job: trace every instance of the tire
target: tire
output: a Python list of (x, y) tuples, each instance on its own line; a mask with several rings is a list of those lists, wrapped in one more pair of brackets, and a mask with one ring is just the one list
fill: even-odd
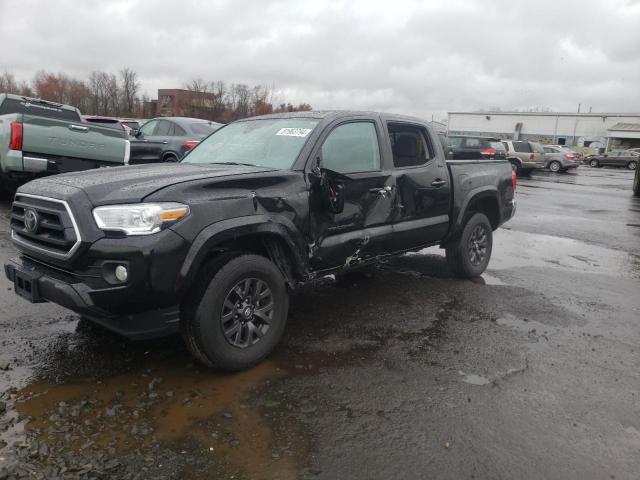
[(589, 163), (590, 167), (594, 168), (598, 168), (600, 166), (598, 161), (594, 159), (593, 159), (589, 161)]
[(196, 280), (191, 293), (181, 307), (181, 331), (186, 345), (195, 358), (208, 367), (228, 371), (236, 371), (249, 368), (259, 363), (272, 352), (280, 340), (285, 330), (288, 311), (288, 296), (285, 281), (279, 269), (267, 258), (257, 255), (236, 253), (212, 260), (203, 267), (203, 271)]
[(634, 177), (633, 189), (633, 193), (635, 197), (640, 197), (640, 170), (636, 169)]
[(166, 163), (173, 163), (178, 162), (178, 158), (176, 155), (172, 154), (168, 154), (163, 157), (163, 162)]
[(560, 162), (553, 160), (555, 161), (551, 161), (549, 165), (549, 170), (552, 172), (557, 173), (561, 171), (562, 169)]
[(627, 168), (630, 170), (636, 170), (637, 168), (637, 163), (636, 161), (632, 161), (627, 164)]
[[(472, 278), (480, 276), (485, 270), (490, 260), (492, 248), (492, 227), (487, 217), (481, 213), (475, 213), (466, 223), (458, 240), (446, 247), (446, 256), (448, 265), (455, 275), (468, 278)], [(482, 245), (484, 248), (482, 253), (478, 247)]]

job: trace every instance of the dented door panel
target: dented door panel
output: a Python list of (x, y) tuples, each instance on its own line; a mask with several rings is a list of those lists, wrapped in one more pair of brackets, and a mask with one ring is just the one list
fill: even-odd
[(343, 265), (353, 265), (368, 257), (374, 256), (379, 253), (381, 240), (390, 233), (394, 210), (396, 191), (393, 175), (383, 172), (369, 172), (348, 175), (350, 179), (344, 182), (344, 210), (340, 213), (334, 214), (327, 211), (319, 201), (311, 203), (311, 229), (314, 240), (314, 250), (311, 260), (312, 267), (321, 270), (337, 267)]

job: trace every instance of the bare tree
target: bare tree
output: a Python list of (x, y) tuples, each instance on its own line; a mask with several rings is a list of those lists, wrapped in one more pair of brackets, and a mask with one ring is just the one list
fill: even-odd
[(138, 82), (137, 73), (130, 68), (126, 67), (120, 71), (122, 86), (122, 110), (124, 115), (133, 116), (135, 110), (138, 91), (140, 87), (140, 83)]
[(20, 93), (20, 88), (17, 83), (13, 74), (11, 74), (5, 71), (0, 77), (0, 92), (5, 93), (16, 94)]

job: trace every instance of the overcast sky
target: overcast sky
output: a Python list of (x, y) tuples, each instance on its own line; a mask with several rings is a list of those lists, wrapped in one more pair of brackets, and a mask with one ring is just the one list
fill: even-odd
[(308, 102), (316, 109), (342, 108), (380, 110), (439, 118), (448, 111), (543, 106), (558, 111), (576, 111), (579, 102), (584, 110), (640, 112), (640, 0), (585, 0), (385, 1), (149, 0), (0, 0), (0, 70), (12, 71), (18, 79), (31, 79), (38, 68), (84, 78), (95, 69), (116, 73), (126, 65), (138, 72), (144, 92), (156, 99), (157, 88), (180, 88), (191, 78), (274, 85), (281, 97), (293, 102)]

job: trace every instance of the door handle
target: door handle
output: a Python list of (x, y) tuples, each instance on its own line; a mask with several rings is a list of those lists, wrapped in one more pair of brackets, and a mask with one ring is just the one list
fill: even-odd
[(162, 144), (167, 144), (170, 142), (166, 141), (162, 141)]
[(81, 126), (72, 124), (67, 127), (71, 130), (82, 132), (86, 132), (89, 131), (89, 128), (85, 126)]
[(430, 184), (433, 186), (437, 188), (441, 187), (447, 184), (448, 183), (444, 180), (440, 179), (436, 179)]

